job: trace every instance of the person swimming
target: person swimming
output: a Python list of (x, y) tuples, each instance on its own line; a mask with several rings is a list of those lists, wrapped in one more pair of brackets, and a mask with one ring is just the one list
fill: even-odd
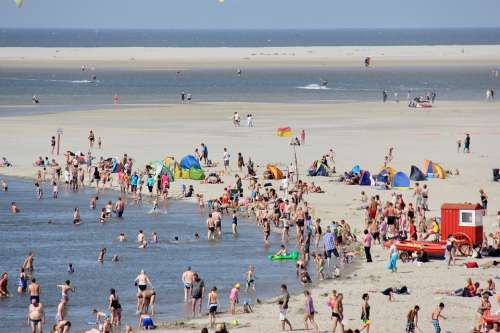
[(72, 263), (68, 263), (67, 271), (69, 274), (73, 274), (75, 271)]

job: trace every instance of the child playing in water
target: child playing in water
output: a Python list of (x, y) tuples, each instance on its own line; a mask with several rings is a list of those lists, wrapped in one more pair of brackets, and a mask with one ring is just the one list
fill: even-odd
[(56, 182), (54, 181), (52, 185), (53, 185), (53, 198), (56, 199), (57, 199), (59, 190), (58, 191), (58, 186)]

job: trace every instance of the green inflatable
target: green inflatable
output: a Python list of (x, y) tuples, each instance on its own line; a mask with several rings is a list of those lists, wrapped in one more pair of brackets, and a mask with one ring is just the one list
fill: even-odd
[(287, 260), (296, 260), (298, 259), (300, 255), (298, 251), (294, 251), (286, 255), (282, 255), (278, 256), (274, 255), (270, 255), (269, 254), (268, 259), (272, 261)]

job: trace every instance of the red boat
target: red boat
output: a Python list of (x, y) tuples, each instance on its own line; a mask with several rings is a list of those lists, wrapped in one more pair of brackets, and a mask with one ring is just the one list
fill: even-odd
[[(415, 252), (422, 252), (431, 257), (445, 257), (446, 241), (439, 241), (435, 242), (425, 241), (403, 240), (405, 241), (389, 241), (384, 244), (385, 247), (390, 247), (394, 243), (398, 251), (400, 251), (400, 260), (405, 261)], [(457, 233), (452, 236), (455, 238), (455, 246), (462, 255), (470, 255), (472, 250), (472, 243), (469, 237), (463, 233)]]

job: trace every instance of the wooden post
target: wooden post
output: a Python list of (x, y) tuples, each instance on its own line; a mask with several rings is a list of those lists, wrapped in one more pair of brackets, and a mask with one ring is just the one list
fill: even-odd
[(60, 151), (60, 143), (61, 135), (63, 134), (63, 130), (62, 128), (58, 128), (57, 131), (57, 154), (59, 157)]

